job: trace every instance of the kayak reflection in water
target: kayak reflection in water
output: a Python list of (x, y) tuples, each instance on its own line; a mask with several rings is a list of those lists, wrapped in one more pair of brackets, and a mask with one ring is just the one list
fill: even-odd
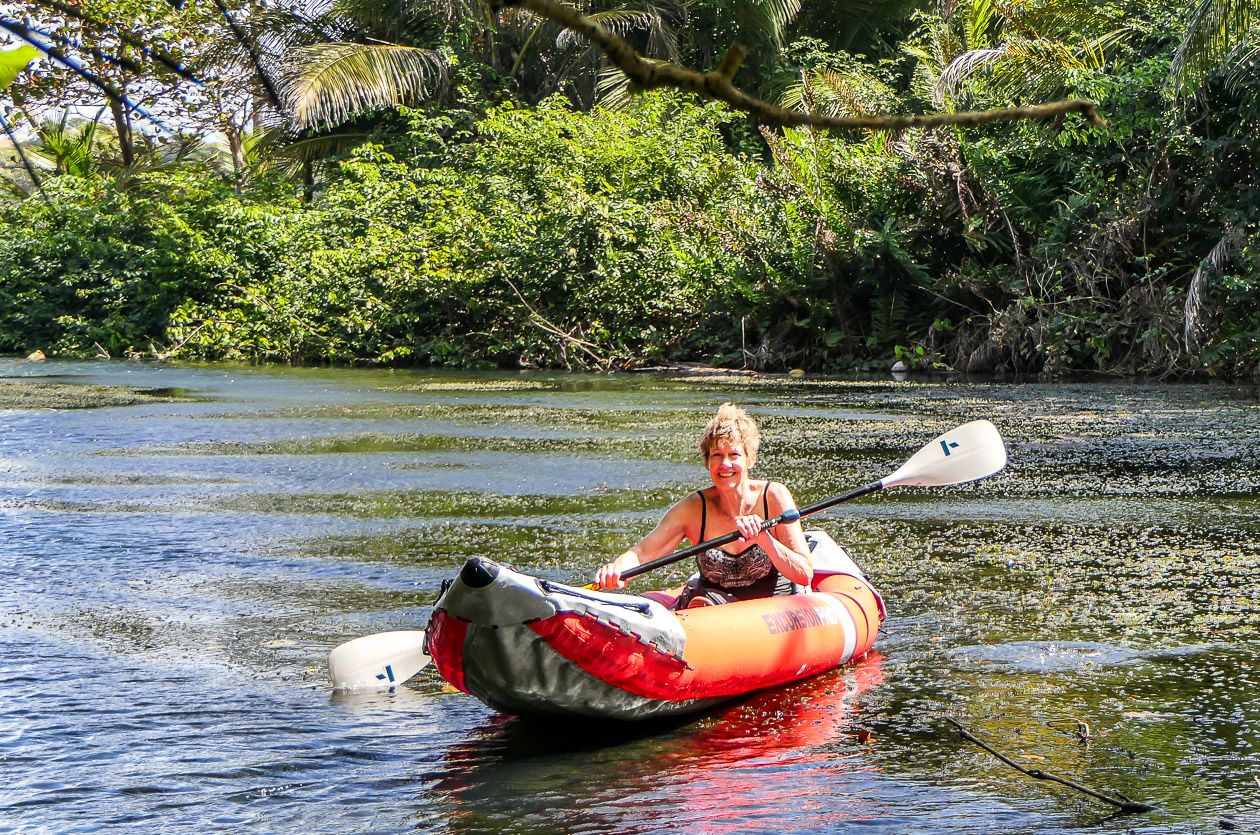
[[(492, 714), (458, 732), (426, 779), (424, 789), (448, 816), (431, 824), (455, 835), (520, 829), (525, 821), (563, 821), (567, 832), (760, 832), (802, 829), (822, 831), (875, 824), (886, 811), (871, 795), (884, 790), (866, 738), (875, 712), (868, 700), (885, 681), (880, 654), (872, 650), (855, 666), (756, 694), (703, 717), (640, 723), (534, 719), (527, 721)], [(563, 791), (538, 789), (561, 786)]]
[(697, 556), (700, 574), (683, 588), (674, 609), (798, 593), (809, 587), (813, 572), (809, 547), (799, 522), (784, 522), (769, 530), (761, 530), (762, 522), (796, 506), (789, 489), (781, 483), (751, 478), (750, 471), (757, 459), (760, 437), (757, 425), (744, 410), (728, 402), (721, 406), (705, 428), (698, 444), (714, 485), (688, 495), (670, 508), (654, 529), (639, 543), (599, 569), (593, 581), (601, 588), (625, 588), (621, 573), (633, 567), (673, 552), (684, 538), (696, 544), (737, 530), (742, 537), (723, 548), (711, 548)]

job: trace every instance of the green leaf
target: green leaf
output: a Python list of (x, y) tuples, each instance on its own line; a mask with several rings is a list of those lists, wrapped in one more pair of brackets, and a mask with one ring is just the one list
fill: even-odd
[(0, 89), (7, 88), (25, 68), (41, 54), (37, 49), (29, 45), (24, 45), (0, 53)]
[(374, 108), (400, 105), (430, 96), (447, 82), (446, 62), (440, 53), (432, 50), (389, 44), (324, 43), (298, 49), (298, 65), (289, 81), (288, 98), (298, 124), (303, 127), (340, 124), (356, 114)]

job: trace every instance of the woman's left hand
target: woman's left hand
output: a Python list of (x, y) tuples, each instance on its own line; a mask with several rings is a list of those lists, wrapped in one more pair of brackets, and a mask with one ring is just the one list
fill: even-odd
[(742, 541), (750, 542), (754, 540), (763, 533), (762, 526), (764, 522), (763, 518), (755, 513), (750, 515), (740, 516), (735, 518), (736, 529), (740, 534)]

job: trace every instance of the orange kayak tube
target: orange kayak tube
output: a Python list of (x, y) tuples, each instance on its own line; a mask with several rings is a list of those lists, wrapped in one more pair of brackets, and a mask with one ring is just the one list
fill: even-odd
[(426, 630), (426, 648), (440, 674), (454, 686), (504, 713), (568, 715), (633, 720), (692, 712), (753, 691), (809, 677), (863, 657), (871, 648), (885, 614), (882, 600), (847, 554), (823, 532), (808, 532), (816, 561), (812, 593), (773, 597), (674, 612), (667, 607), (671, 595), (659, 592), (644, 596), (589, 591), (530, 577), (484, 559), (473, 558), (442, 592)]

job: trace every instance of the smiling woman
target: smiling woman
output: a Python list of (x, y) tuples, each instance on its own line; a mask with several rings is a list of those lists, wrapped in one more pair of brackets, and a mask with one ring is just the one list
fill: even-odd
[(705, 428), (699, 443), (713, 486), (689, 494), (669, 509), (654, 529), (639, 543), (599, 569), (594, 582), (601, 588), (625, 588), (622, 572), (672, 552), (684, 538), (693, 543), (736, 531), (741, 537), (726, 547), (708, 548), (697, 557), (700, 574), (686, 585), (674, 608), (684, 608), (797, 593), (809, 585), (813, 573), (809, 549), (799, 522), (787, 522), (765, 530), (761, 523), (796, 506), (786, 485), (750, 477), (760, 445), (760, 433), (754, 420), (742, 409), (730, 403), (723, 404)]

